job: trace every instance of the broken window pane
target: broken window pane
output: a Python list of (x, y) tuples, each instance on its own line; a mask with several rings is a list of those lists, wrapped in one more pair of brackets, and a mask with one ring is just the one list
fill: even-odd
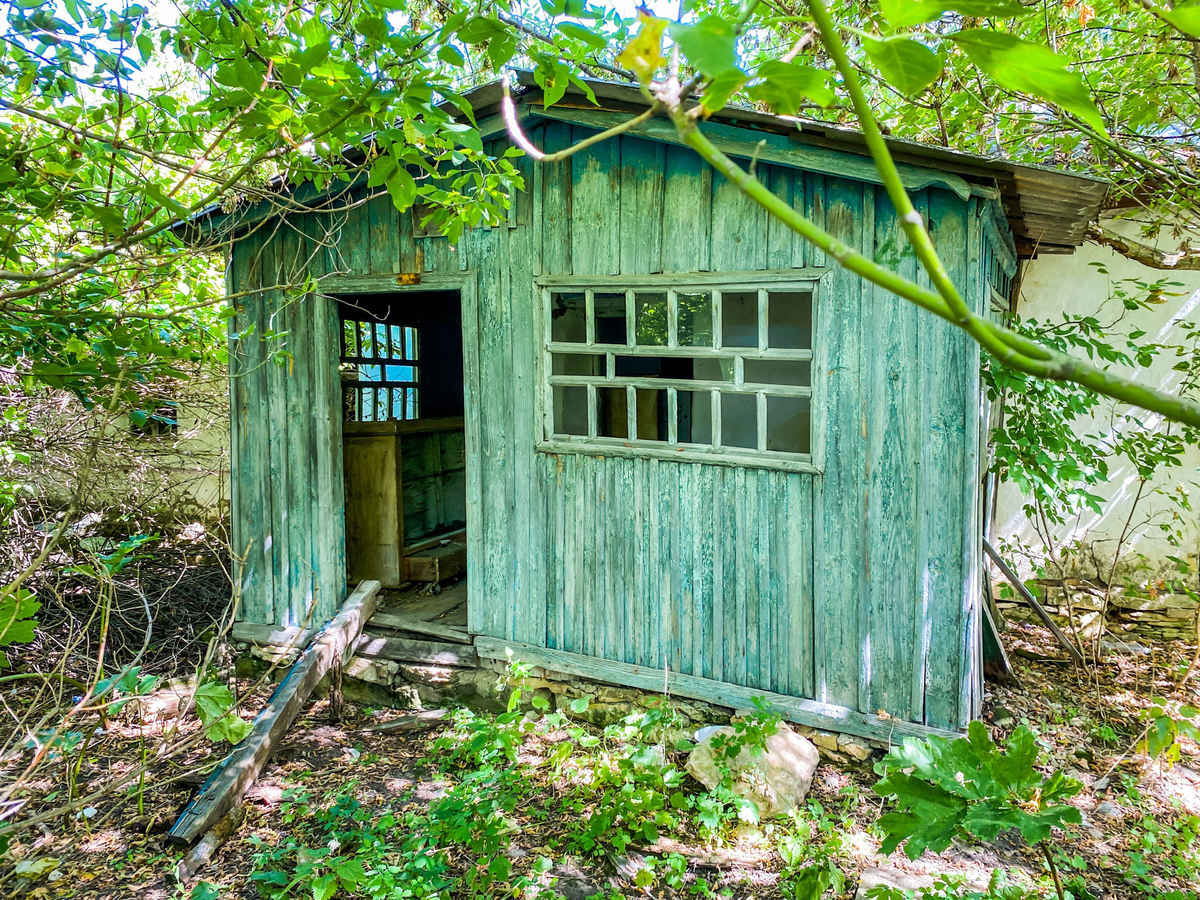
[(587, 388), (583, 386), (554, 386), (553, 391), (553, 412), (554, 430), (555, 434), (578, 435), (588, 435)]
[(799, 398), (766, 396), (767, 434), (766, 450), (771, 451), (793, 453), (810, 453), (810, 398)]
[(626, 297), (624, 293), (594, 293), (595, 319), (595, 342), (605, 344), (627, 344), (626, 314)]
[(722, 292), (721, 298), (722, 316), (722, 346), (727, 347), (758, 347), (758, 291), (748, 292)]
[(553, 295), (551, 301), (551, 339), (556, 342), (567, 342), (582, 343), (586, 341), (586, 299), (584, 293), (559, 293)]
[(695, 377), (694, 372), (695, 366), (701, 362), (690, 358), (670, 357), (631, 356), (617, 355), (615, 359), (615, 377), (657, 377), (681, 380), (691, 380)]
[(713, 328), (711, 295), (707, 292), (681, 293), (677, 293), (678, 312), (678, 332), (677, 339), (679, 346), (692, 346), (713, 347)]
[(604, 356), (584, 354), (566, 354), (554, 353), (552, 357), (552, 375), (590, 376), (603, 376), (605, 372)]
[(753, 394), (721, 393), (721, 437), (720, 442), (722, 446), (757, 449), (757, 397)]
[(637, 407), (636, 412), (637, 440), (664, 441), (668, 440), (667, 399), (667, 390), (638, 388), (636, 392)]
[(677, 391), (677, 443), (690, 443), (711, 446), (712, 440), (711, 391)]
[(601, 388), (597, 390), (597, 422), (598, 434), (605, 437), (628, 438), (628, 411), (627, 394), (625, 388)]
[(636, 345), (665, 346), (668, 342), (668, 321), (667, 298), (665, 293), (639, 293), (635, 294)]
[(779, 292), (771, 291), (768, 296), (768, 346), (777, 349), (808, 349), (812, 347), (812, 294), (808, 292)]
[(704, 358), (694, 360), (694, 376), (695, 380), (723, 382), (733, 382), (734, 376), (735, 362), (733, 358)]
[(751, 359), (745, 359), (743, 373), (744, 383), (804, 386), (810, 384), (810, 363), (806, 361)]

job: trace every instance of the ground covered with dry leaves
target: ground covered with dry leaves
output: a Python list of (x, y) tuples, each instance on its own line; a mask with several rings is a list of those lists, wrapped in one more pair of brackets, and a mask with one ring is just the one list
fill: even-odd
[[(901, 852), (882, 857), (877, 819), (889, 806), (871, 790), (878, 778), (870, 762), (822, 761), (804, 810), (757, 827), (742, 821), (732, 797), (705, 790), (682, 771), (685, 754), (672, 749), (670, 698), (633, 721), (601, 731), (572, 720), (570, 708), (555, 712), (520, 703), (511, 713), (459, 711), (424, 734), (389, 734), (363, 730), (399, 713), (347, 705), (334, 723), (325, 699), (311, 703), (247, 798), (245, 821), (200, 876), (178, 885), (170, 876), (181, 853), (164, 833), (197, 789), (197, 768), (220, 757), (221, 748), (200, 739), (131, 788), (18, 836), (0, 870), (0, 896), (96, 898), (253, 898), (561, 896), (653, 897), (850, 897), (882, 875), (903, 884), (905, 875), (956, 873), (969, 887), (945, 888), (931, 897), (969, 896), (999, 868), (1015, 886), (1011, 896), (1051, 896), (1045, 862), (1016, 836), (907, 860)], [(1024, 723), (1036, 731), (1046, 767), (1063, 768), (1086, 786), (1072, 802), (1083, 811), (1083, 825), (1056, 834), (1053, 843), (1068, 891), (1075, 897), (1194, 897), (1200, 887), (1200, 749), (1183, 737), (1155, 761), (1136, 751), (1155, 697), (1197, 702), (1190, 680), (1176, 691), (1195, 649), (1181, 644), (1156, 647), (1149, 654), (1109, 657), (1092, 676), (1064, 664), (1045, 630), (1016, 623), (1006, 633), (1020, 681), (989, 687), (987, 722), (999, 740)], [(26, 815), (56, 807), (71, 765), (82, 793), (94, 792), (136, 765), (169, 727), (194, 734), (196, 723), (180, 726), (172, 710), (149, 703), (130, 706), (95, 733), (82, 759), (70, 755), (25, 790)], [(245, 714), (253, 713), (270, 687), (243, 685)], [(0, 779), (13, 779), (26, 760), (0, 762)]]

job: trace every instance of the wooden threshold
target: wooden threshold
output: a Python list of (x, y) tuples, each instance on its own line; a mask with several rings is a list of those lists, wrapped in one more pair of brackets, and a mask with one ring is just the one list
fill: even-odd
[(476, 668), (478, 661), (476, 650), (473, 646), (384, 636), (368, 633), (363, 636), (355, 650), (355, 655), (364, 658), (376, 658), (432, 666), (466, 668)]
[[(905, 736), (924, 737), (935, 735), (951, 738), (961, 737), (958, 732), (863, 713), (840, 706), (786, 696), (759, 689), (734, 685), (700, 677), (670, 672), (666, 682), (670, 693), (734, 709), (752, 709), (754, 698), (760, 698), (776, 709), (789, 721), (819, 729), (850, 734), (891, 743)], [(664, 685), (664, 670), (605, 660), (578, 654), (483, 636), (475, 638), (475, 650), (480, 658), (503, 660), (509, 658), (506, 651), (511, 650), (513, 658), (554, 671), (649, 691), (662, 692)]]

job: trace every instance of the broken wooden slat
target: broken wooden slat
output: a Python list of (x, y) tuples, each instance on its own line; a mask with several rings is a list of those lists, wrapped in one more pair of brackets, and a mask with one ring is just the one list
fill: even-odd
[(983, 543), (985, 550), (1008, 580), (1054, 635), (1058, 641), (1068, 652), (1074, 660), (1080, 664), (1085, 664), (1084, 657), (1066, 635), (1058, 628), (1044, 608), (1031, 593), (1017, 574), (1013, 571), (985, 537)]
[(363, 729), (364, 731), (381, 733), (388, 732), (400, 732), (404, 733), (436, 727), (439, 721), (447, 716), (450, 711), (446, 708), (439, 708), (402, 716), (388, 721), (367, 726)]
[(315, 632), (315, 629), (302, 629), (296, 626), (282, 627), (273, 625), (243, 622), (236, 622), (230, 630), (230, 637), (235, 641), (282, 648), (287, 647), (303, 650)]
[(460, 528), (453, 531), (447, 532), (440, 535), (436, 535), (427, 540), (405, 547), (405, 554), (411, 555), (437, 546), (446, 542), (452, 542), (465, 540), (466, 528)]
[(378, 612), (371, 618), (371, 625), (379, 626), (442, 638), (459, 643), (469, 644), (473, 641), (467, 633), (436, 622), (426, 621), (415, 617), (393, 612)]
[(390, 603), (380, 611), (395, 612), (425, 621), (429, 621), (441, 616), (466, 603), (467, 599), (466, 584), (462, 583), (448, 589), (433, 597)]
[(190, 843), (214, 826), (241, 798), (265, 765), (279, 740), (294, 720), (318, 682), (334, 664), (346, 662), (366, 622), (375, 611), (380, 584), (376, 581), (363, 581), (351, 594), (338, 614), (329, 622), (280, 683), (267, 705), (255, 719), (250, 734), (234, 748), (223, 764), (217, 768), (196, 797), (183, 812), (169, 833), (171, 839), (180, 843)]
[(466, 569), (467, 555), (467, 546), (461, 543), (452, 543), (405, 557), (406, 576), (409, 581), (437, 583), (460, 574)]
[(356, 657), (379, 658), (426, 665), (471, 668), (476, 667), (478, 658), (474, 648), (470, 646), (385, 637), (368, 633), (360, 642), (355, 652)]
[(214, 854), (240, 826), (245, 818), (245, 807), (239, 804), (221, 819), (215, 826), (205, 833), (198, 843), (181, 858), (174, 871), (174, 877), (177, 883), (185, 882), (210, 863)]

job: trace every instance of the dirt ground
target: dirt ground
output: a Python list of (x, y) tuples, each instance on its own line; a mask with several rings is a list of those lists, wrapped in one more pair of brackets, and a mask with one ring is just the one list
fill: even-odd
[[(1152, 764), (1129, 750), (1146, 723), (1140, 716), (1153, 697), (1170, 693), (1196, 650), (1180, 643), (1155, 647), (1146, 655), (1111, 658), (1091, 677), (1064, 663), (1045, 629), (1017, 622), (1004, 635), (1018, 669), (1019, 683), (989, 684), (985, 718), (1000, 738), (1022, 723), (1034, 726), (1051, 761), (1084, 783), (1086, 789), (1073, 801), (1084, 813), (1084, 826), (1057, 842), (1069, 861), (1067, 872), (1094, 898), (1154, 896), (1154, 890), (1196, 891), (1197, 862), (1184, 842), (1190, 817), (1200, 816), (1200, 749), (1185, 741), (1183, 758), (1176, 765)], [(367, 807), (418, 807), (444, 792), (448, 784), (425, 757), (436, 731), (421, 735), (374, 733), (362, 729), (397, 713), (349, 706), (335, 725), (324, 700), (310, 704), (246, 799), (246, 820), (199, 879), (221, 886), (219, 897), (260, 897), (249, 878), (255, 855), (290, 831), (287, 790), (303, 786), (315, 795), (341, 788)], [(166, 831), (198, 788), (187, 772), (212, 751), (211, 745), (158, 768), (147, 780), (141, 798), (103, 799), (89, 814), (47, 823), (15, 842), (15, 856), (25, 860), (54, 859), (53, 869), (35, 879), (17, 878), (10, 868), (0, 868), (0, 896), (157, 899), (191, 897), (192, 882), (180, 887), (169, 877), (181, 852), (167, 841)], [(872, 827), (885, 805), (870, 789), (877, 779), (869, 764), (826, 763), (819, 768), (810, 794), (824, 809), (824, 826), (840, 830), (848, 896), (852, 896), (863, 872), (960, 873), (984, 883), (993, 868), (1016, 868), (1034, 877), (1044, 871), (1040, 857), (1016, 840), (1003, 839), (983, 847), (960, 846), (910, 863), (900, 852), (884, 859)], [(779, 897), (777, 877), (782, 861), (761, 829), (741, 829), (720, 843), (684, 837), (587, 860), (562, 857), (543, 879), (556, 878), (555, 889), (572, 900), (603, 891), (646, 896), (630, 879), (642, 852), (678, 852), (687, 859), (689, 878), (700, 876), (737, 897)], [(519, 759), (539, 782), (528, 807), (520, 810), (507, 854), (518, 873), (555, 842), (560, 823), (538, 809), (538, 796), (552, 797), (559, 788), (537, 763), (552, 736), (529, 738)], [(85, 791), (98, 788), (132, 766), (166, 723), (115, 723), (95, 735), (79, 777)], [(63, 785), (51, 775), (32, 785), (26, 814), (52, 807)], [(1137, 860), (1150, 867), (1138, 887), (1128, 882)], [(12, 778), (22, 761), (0, 764), (0, 778)], [(1193, 679), (1183, 689), (1188, 702), (1200, 703)], [(248, 714), (264, 698), (247, 698)]]

